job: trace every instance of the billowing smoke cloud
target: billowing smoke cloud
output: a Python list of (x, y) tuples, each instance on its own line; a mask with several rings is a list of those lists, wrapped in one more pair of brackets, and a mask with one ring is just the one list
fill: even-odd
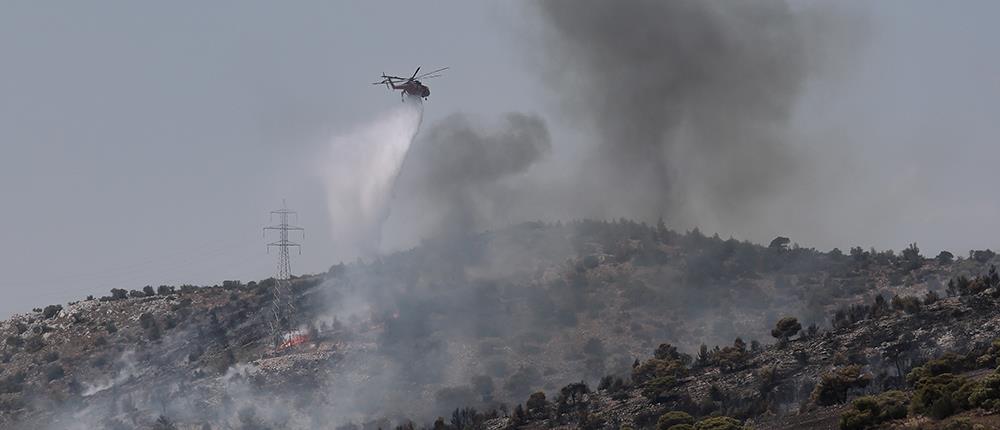
[(423, 107), (419, 99), (409, 98), (400, 107), (348, 134), (336, 137), (332, 140), (326, 162), (321, 166), (325, 180), (333, 236), (341, 243), (356, 250), (360, 255), (371, 255), (377, 252), (380, 244), (382, 224), (389, 215), (389, 201), (403, 162), (422, 120)]
[(511, 112), (493, 124), (479, 123), (464, 115), (454, 114), (433, 125), (414, 145), (402, 173), (397, 194), (400, 209), (393, 216), (400, 216), (396, 221), (420, 225), (419, 231), (425, 236), (451, 237), (477, 231), (502, 222), (508, 216), (516, 216), (516, 205), (520, 202), (524, 185), (516, 180), (551, 151), (551, 140), (546, 124), (539, 116)]
[(743, 222), (742, 218), (752, 216), (760, 198), (773, 193), (799, 166), (799, 160), (786, 142), (785, 128), (808, 73), (807, 42), (802, 17), (780, 1), (727, 2), (707, 1), (630, 1), (620, 2), (559, 0), (535, 3), (543, 21), (543, 76), (572, 120), (597, 134), (597, 149), (584, 166), (580, 179), (589, 191), (579, 201), (586, 216), (607, 217), (628, 216), (647, 220), (662, 216), (711, 229)]

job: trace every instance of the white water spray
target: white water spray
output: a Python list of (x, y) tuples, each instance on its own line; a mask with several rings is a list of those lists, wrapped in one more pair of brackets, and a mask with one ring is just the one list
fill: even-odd
[(327, 162), (322, 166), (326, 185), (332, 232), (338, 242), (351, 246), (362, 256), (372, 255), (379, 251), (382, 225), (389, 215), (389, 204), (396, 180), (399, 175), (403, 162), (422, 121), (423, 107), (419, 98), (407, 98), (405, 103), (377, 119), (354, 130), (348, 134), (334, 137), (331, 142)]

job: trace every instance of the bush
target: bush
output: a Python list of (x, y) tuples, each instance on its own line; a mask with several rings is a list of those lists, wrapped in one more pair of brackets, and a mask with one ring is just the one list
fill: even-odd
[(560, 412), (567, 412), (572, 407), (580, 407), (585, 405), (585, 396), (590, 393), (590, 389), (585, 382), (582, 381), (577, 383), (571, 383), (563, 387), (557, 397), (557, 401)]
[(114, 288), (110, 290), (111, 294), (111, 299), (113, 300), (124, 299), (128, 297), (128, 291), (124, 289), (120, 289)]
[(44, 308), (43, 313), (43, 319), (49, 319), (55, 316), (63, 309), (61, 305), (55, 304), (57, 305), (49, 305)]
[(919, 313), (921, 306), (920, 300), (916, 297), (912, 296), (903, 296), (895, 295), (891, 301), (892, 307), (897, 310), (902, 310), (908, 313)]
[(152, 314), (147, 312), (140, 315), (139, 321), (142, 328), (146, 331), (147, 337), (151, 340), (156, 340), (160, 338), (161, 334), (160, 328)]
[(977, 366), (975, 361), (972, 357), (964, 356), (949, 352), (934, 360), (929, 361), (921, 366), (914, 368), (907, 374), (906, 379), (909, 384), (915, 384), (924, 378), (950, 373), (955, 374), (970, 370), (974, 370)]
[(907, 399), (905, 394), (899, 391), (894, 390), (885, 392), (877, 396), (865, 396), (854, 400), (851, 409), (844, 413), (841, 417), (839, 426), (841, 430), (861, 430), (873, 428), (884, 422), (907, 417)]
[(743, 427), (740, 421), (734, 418), (723, 416), (705, 418), (694, 425), (694, 430), (741, 430)]
[(949, 373), (925, 377), (917, 382), (913, 398), (910, 405), (910, 411), (915, 414), (925, 415), (937, 419), (942, 419), (969, 408), (969, 397), (980, 389), (977, 383)]
[(676, 360), (664, 360), (653, 358), (633, 367), (632, 372), (632, 381), (638, 384), (642, 384), (650, 380), (660, 377), (676, 377), (683, 376), (686, 371), (682, 363)]
[(549, 403), (546, 398), (544, 392), (539, 391), (530, 395), (529, 398), (525, 404), (529, 414), (535, 416), (547, 416)]
[(142, 291), (144, 295), (148, 297), (156, 295), (155, 291), (154, 290), (151, 286), (148, 285), (144, 287)]
[(13, 393), (18, 393), (22, 391), (24, 382), (26, 378), (25, 374), (22, 371), (4, 378), (0, 378), (0, 394)]
[(940, 296), (936, 292), (932, 290), (928, 290), (923, 299), (923, 304), (926, 306), (934, 303), (940, 300)]
[(871, 382), (872, 376), (864, 373), (859, 365), (849, 365), (821, 375), (820, 381), (811, 394), (811, 400), (816, 404), (825, 406), (842, 403), (846, 402), (849, 391), (855, 388), (864, 388)]
[(175, 289), (173, 286), (161, 285), (157, 288), (157, 294), (162, 295), (170, 295), (175, 293)]
[(40, 336), (33, 336), (28, 338), (25, 344), (25, 350), (30, 353), (35, 353), (42, 349), (46, 345)]
[(941, 251), (935, 258), (939, 263), (944, 264), (951, 264), (954, 260), (954, 256), (951, 252), (947, 251)]
[(671, 411), (661, 416), (657, 422), (657, 430), (669, 430), (675, 426), (683, 424), (692, 425), (694, 424), (694, 419), (690, 414), (680, 411)]
[(129, 297), (136, 298), (146, 297), (145, 293), (139, 290), (131, 290), (129, 293)]
[(23, 338), (16, 336), (11, 335), (7, 337), (5, 343), (13, 348), (17, 348), (23, 346), (25, 342)]
[(996, 410), (1000, 405), (1000, 373), (994, 372), (982, 380), (978, 386), (974, 388), (968, 399), (969, 404), (974, 407), (980, 407), (989, 410)]
[(61, 365), (56, 364), (47, 368), (45, 371), (45, 376), (47, 381), (51, 381), (61, 379), (65, 376), (65, 371)]
[(997, 254), (989, 249), (984, 250), (969, 250), (969, 258), (976, 261), (980, 263), (985, 263), (992, 259)]
[(671, 376), (661, 376), (648, 381), (643, 385), (642, 394), (651, 401), (657, 402), (665, 399), (669, 396), (669, 392), (678, 385), (676, 379)]
[(790, 337), (795, 335), (803, 328), (796, 318), (792, 317), (784, 317), (777, 322), (774, 329), (771, 332), (772, 336), (778, 339), (782, 342), (787, 342)]

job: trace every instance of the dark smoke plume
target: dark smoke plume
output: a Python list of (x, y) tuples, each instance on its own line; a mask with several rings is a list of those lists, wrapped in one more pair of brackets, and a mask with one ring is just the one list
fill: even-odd
[(707, 212), (727, 226), (750, 214), (758, 198), (769, 195), (796, 168), (797, 162), (782, 134), (807, 75), (807, 50), (802, 18), (781, 1), (726, 2), (714, 1), (578, 1), (559, 0), (535, 3), (543, 19), (545, 56), (543, 74), (571, 118), (585, 129), (591, 127), (600, 141), (581, 178), (588, 190), (583, 203), (590, 216), (606, 217), (629, 216), (649, 220), (661, 215), (697, 224)]
[(518, 187), (506, 182), (527, 170), (551, 151), (550, 135), (545, 123), (540, 117), (518, 113), (509, 113), (497, 124), (479, 124), (462, 114), (454, 114), (431, 126), (413, 146), (404, 165), (395, 197), (405, 201), (411, 210), (393, 214), (424, 221), (431, 224), (421, 231), (428, 235), (452, 237), (478, 231), (503, 218), (506, 210), (512, 208), (511, 201), (517, 200)]

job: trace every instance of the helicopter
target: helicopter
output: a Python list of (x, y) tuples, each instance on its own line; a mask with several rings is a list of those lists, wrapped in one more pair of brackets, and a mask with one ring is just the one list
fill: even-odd
[(422, 74), (418, 76), (421, 66), (417, 68), (411, 77), (407, 78), (382, 74), (383, 80), (372, 84), (374, 85), (386, 85), (387, 88), (394, 90), (401, 90), (401, 100), (405, 100), (405, 96), (408, 95), (425, 99), (429, 97), (430, 91), (428, 87), (420, 82), (421, 79), (427, 79), (441, 76), (439, 73), (450, 68), (446, 67)]

